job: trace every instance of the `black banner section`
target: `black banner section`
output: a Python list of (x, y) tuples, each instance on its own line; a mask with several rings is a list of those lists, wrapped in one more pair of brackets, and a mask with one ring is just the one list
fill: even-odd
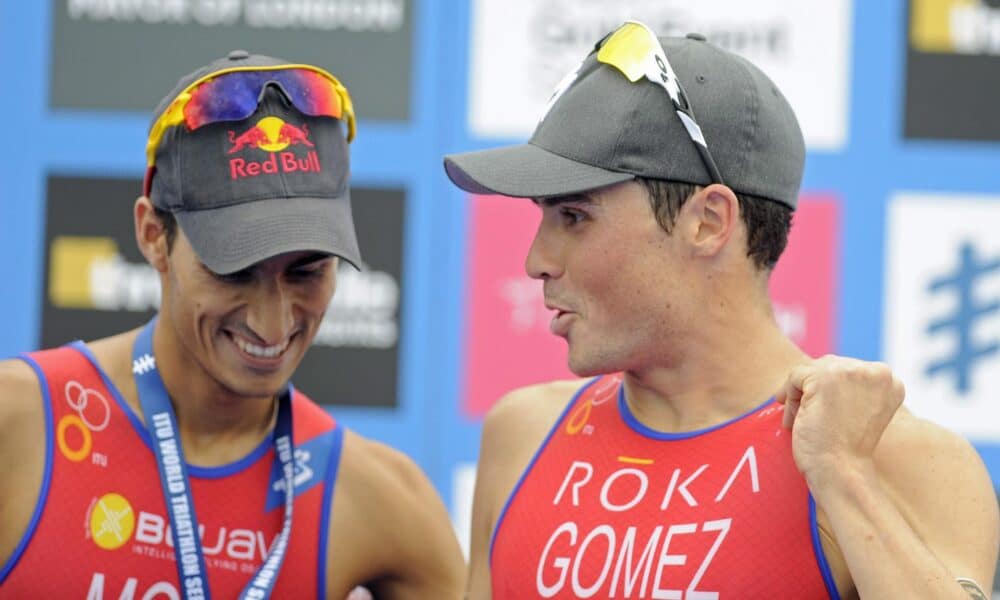
[(1000, 139), (1000, 115), (996, 108), (996, 100), (1000, 95), (1000, 39), (993, 32), (1000, 31), (1000, 3), (995, 0), (978, 0), (971, 2), (955, 0), (909, 0), (904, 134), (908, 138), (994, 141)]
[(111, 2), (107, 0), (58, 0), (53, 6), (50, 105), (56, 108), (135, 110), (148, 114), (183, 75), (237, 48), (330, 69), (350, 90), (359, 118), (400, 121), (409, 119), (413, 8), (410, 0), (172, 0), (168, 2)]

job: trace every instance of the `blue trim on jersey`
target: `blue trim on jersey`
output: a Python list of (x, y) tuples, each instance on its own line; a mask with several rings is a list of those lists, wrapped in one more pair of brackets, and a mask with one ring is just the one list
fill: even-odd
[(326, 600), (326, 585), (328, 558), (329, 521), (331, 516), (331, 510), (333, 494), (339, 469), (339, 464), (343, 442), (344, 432), (343, 428), (338, 422), (334, 430), (328, 433), (332, 436), (330, 454), (324, 479), (324, 494), (321, 506), (317, 574), (317, 600)]
[(822, 548), (818, 524), (815, 500), (810, 491), (808, 495), (810, 522), (810, 528), (814, 551), (825, 585), (829, 595), (832, 600), (841, 600), (833, 577), (832, 572)]
[(82, 354), (88, 360), (99, 375), (115, 401), (118, 403), (119, 407), (128, 417), (136, 431), (140, 436), (145, 444), (152, 450), (151, 443), (146, 430), (140, 418), (126, 401), (120, 391), (107, 375), (100, 365), (96, 357), (84, 342), (77, 340), (69, 345)]
[(55, 433), (53, 408), (46, 378), (41, 366), (32, 358), (25, 353), (18, 357), (29, 365), (34, 371), (39, 380), (43, 403), (46, 441), (45, 448), (46, 455), (44, 471), (39, 493), (39, 497), (26, 530), (12, 554), (0, 570), (0, 585), (13, 570), (26, 548), (38, 525), (46, 504), (51, 481), (54, 458), (54, 441)]
[(768, 406), (775, 401), (773, 397), (744, 413), (725, 422), (702, 429), (684, 432), (663, 432), (655, 430), (641, 423), (632, 413), (625, 399), (624, 385), (619, 387), (618, 402), (619, 411), (625, 423), (635, 432), (646, 437), (657, 440), (677, 440), (688, 439), (712, 432), (737, 422)]
[(550, 430), (543, 442), (541, 443), (508, 497), (499, 515), (491, 536), (489, 554), (489, 564), (492, 569), (492, 557), (497, 534), (509, 507), (524, 481), (552, 437), (563, 422), (570, 409), (574, 406), (582, 394), (596, 382), (604, 376), (599, 376), (592, 379), (584, 385), (575, 393)]
[[(128, 416), (133, 428), (150, 452), (154, 451), (149, 433), (139, 416), (125, 400), (120, 391), (103, 370), (90, 348), (83, 341), (75, 341), (69, 345), (84, 356), (91, 364), (99, 374), (106, 387), (123, 412)], [(271, 439), (269, 435), (261, 441), (259, 445), (242, 458), (225, 465), (210, 467), (199, 466), (186, 463), (187, 470), (190, 477), (201, 479), (221, 479), (238, 473), (248, 468), (264, 456), (271, 445)]]
[[(333, 429), (319, 434), (305, 442), (296, 445), (296, 454), (294, 459), (295, 495), (297, 497), (307, 492), (316, 486), (325, 482), (325, 476), (332, 449), (330, 435)], [(271, 471), (270, 479), (271, 483), (267, 491), (264, 512), (269, 512), (282, 506), (284, 502), (284, 493), (279, 489), (275, 489), (276, 482), (283, 479), (283, 474), (275, 464)], [(306, 460), (300, 462), (299, 456), (309, 456)]]
[(260, 444), (244, 457), (229, 464), (211, 467), (198, 466), (187, 463), (188, 473), (190, 477), (201, 479), (220, 479), (234, 475), (250, 467), (264, 456), (272, 446), (272, 440), (269, 434), (260, 443)]

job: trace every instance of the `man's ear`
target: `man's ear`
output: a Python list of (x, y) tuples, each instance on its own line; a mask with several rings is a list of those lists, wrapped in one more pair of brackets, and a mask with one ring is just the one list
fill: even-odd
[(740, 219), (739, 202), (732, 190), (723, 184), (712, 184), (696, 192), (685, 204), (684, 209), (688, 214), (693, 231), (692, 243), (694, 247), (695, 255), (709, 257), (716, 256), (724, 249), (737, 228)]
[(166, 231), (163, 223), (157, 215), (149, 198), (142, 196), (137, 199), (134, 205), (134, 220), (136, 240), (140, 251), (153, 268), (162, 273), (167, 272), (169, 248)]

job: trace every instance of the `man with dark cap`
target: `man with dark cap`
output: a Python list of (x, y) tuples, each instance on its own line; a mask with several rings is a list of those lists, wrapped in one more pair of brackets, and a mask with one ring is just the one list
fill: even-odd
[(526, 145), (447, 156), (444, 167), (454, 184), (473, 193), (533, 198), (542, 216), (526, 261), (527, 274), (543, 283), (553, 333), (567, 339), (570, 370), (591, 380), (541, 384), (512, 392), (495, 404), (484, 424), (473, 512), (469, 593), (472, 598), (643, 598), (674, 599), (777, 598), (982, 598), (991, 585), (998, 547), (998, 509), (988, 473), (968, 442), (902, 409), (903, 386), (885, 365), (838, 357), (809, 358), (777, 326), (768, 295), (768, 276), (785, 246), (803, 172), (804, 144), (794, 113), (774, 84), (757, 67), (693, 34), (683, 38), (658, 38), (641, 23), (629, 22), (600, 41), (575, 72), (559, 86), (531, 140)]
[(354, 111), (347, 91), (334, 76), (320, 68), (236, 51), (183, 78), (157, 108), (149, 133), (145, 190), (133, 207), (138, 248), (160, 276), (161, 300), (158, 316), (144, 327), (100, 340), (22, 355), (0, 367), (0, 580), (0, 596), (7, 598), (343, 598), (361, 584), (381, 598), (447, 598), (461, 594), (463, 560), (442, 502), (418, 467), (402, 454), (344, 429), (324, 410), (290, 386), (289, 380), (310, 344), (334, 293), (338, 260), (361, 264), (350, 207), (348, 143), (355, 133)]

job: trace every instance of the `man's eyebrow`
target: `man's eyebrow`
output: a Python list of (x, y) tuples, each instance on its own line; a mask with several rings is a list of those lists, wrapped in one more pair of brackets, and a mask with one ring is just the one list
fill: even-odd
[(571, 194), (567, 195), (538, 198), (532, 198), (532, 201), (536, 204), (543, 207), (551, 207), (569, 203), (593, 205), (594, 201), (591, 195), (582, 194)]

